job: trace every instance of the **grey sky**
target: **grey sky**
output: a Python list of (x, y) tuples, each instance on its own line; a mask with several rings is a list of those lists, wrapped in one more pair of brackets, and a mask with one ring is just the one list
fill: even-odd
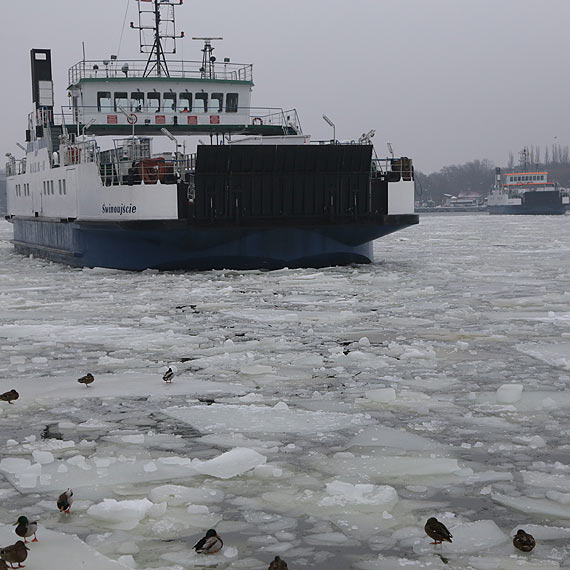
[[(568, 130), (570, 39), (570, 0), (287, 0), (219, 0), (210, 3), (187, 0), (178, 11), (178, 28), (185, 31), (183, 59), (200, 59), (200, 43), (191, 41), (190, 36), (223, 35), (216, 51), (218, 58), (229, 56), (235, 62), (254, 63), (254, 106), (296, 107), (305, 132), (316, 138), (330, 138), (331, 130), (321, 117), (324, 112), (336, 122), (338, 139), (352, 139), (371, 129), (376, 129), (375, 143), (379, 154), (385, 154), (387, 140), (393, 144), (395, 153), (413, 157), (417, 168), (428, 173), (447, 165), (485, 157), (500, 165), (506, 163), (509, 151), (517, 151), (525, 145), (570, 144)], [(138, 34), (128, 28), (128, 22), (136, 19), (136, 0), (26, 0), (5, 5), (1, 43), (3, 59), (1, 152), (18, 152), (14, 142), (23, 140), (27, 114), (31, 109), (29, 49), (52, 48), (57, 106), (66, 104), (67, 68), (81, 59), (81, 41), (86, 43), (87, 59), (102, 59), (117, 52), (127, 3), (129, 10), (119, 58), (138, 57)]]

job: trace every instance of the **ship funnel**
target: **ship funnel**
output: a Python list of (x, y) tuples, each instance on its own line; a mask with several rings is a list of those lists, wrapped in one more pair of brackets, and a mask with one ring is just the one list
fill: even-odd
[(32, 99), (37, 109), (43, 108), (53, 110), (54, 102), (52, 74), (51, 59), (51, 50), (37, 49), (31, 49), (32, 94)]

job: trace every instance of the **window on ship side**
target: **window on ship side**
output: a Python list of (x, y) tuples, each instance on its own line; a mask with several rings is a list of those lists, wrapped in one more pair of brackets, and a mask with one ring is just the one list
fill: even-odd
[(238, 109), (238, 93), (227, 93), (226, 98), (226, 112), (231, 113), (237, 113)]

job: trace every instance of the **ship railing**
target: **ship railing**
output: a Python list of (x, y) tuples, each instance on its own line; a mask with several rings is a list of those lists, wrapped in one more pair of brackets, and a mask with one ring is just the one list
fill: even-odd
[[(51, 115), (51, 124), (73, 128), (77, 135), (85, 133), (91, 123), (95, 126), (103, 125), (107, 128), (118, 126), (130, 125), (129, 121), (136, 115), (134, 128), (135, 134), (139, 126), (153, 126), (186, 125), (186, 119), (189, 115), (196, 116), (198, 128), (203, 125), (245, 124), (249, 126), (276, 126), (282, 128), (285, 134), (293, 130), (296, 134), (302, 134), (301, 123), (296, 109), (289, 109), (266, 107), (251, 107), (239, 106), (234, 113), (216, 109), (210, 109), (206, 112), (200, 111), (185, 111), (163, 107), (157, 110), (141, 109), (126, 102), (123, 107), (116, 109), (113, 104), (104, 107), (92, 106), (83, 106), (75, 108), (72, 112), (63, 112)], [(162, 116), (162, 123), (154, 123), (158, 119), (157, 115)], [(220, 122), (211, 122), (212, 115)]]
[[(146, 61), (140, 60), (90, 60), (81, 61), (71, 67), (68, 72), (68, 85), (74, 85), (83, 79), (96, 79), (103, 80), (107, 79), (152, 78), (166, 77), (164, 74), (160, 75), (153, 69), (149, 70)], [(253, 81), (253, 64), (231, 63), (218, 63), (204, 71), (202, 61), (169, 61), (168, 66), (168, 77), (175, 78), (190, 78), (208, 80)]]
[(405, 157), (396, 158), (392, 157), (388, 157), (386, 158), (374, 158), (372, 161), (372, 173), (374, 177), (387, 179), (389, 181), (394, 182), (402, 180), (405, 181), (410, 181), (414, 180), (414, 171), (412, 159)]
[(25, 174), (26, 170), (26, 159), (17, 159), (11, 155), (5, 165), (5, 169), (6, 177), (17, 176), (15, 175)]
[(247, 109), (250, 115), (250, 124), (254, 126), (268, 125), (282, 127), (284, 131), (293, 130), (298, 134), (302, 134), (302, 130), (300, 120), (296, 109), (285, 110), (281, 108), (273, 108), (253, 107), (247, 108), (239, 107), (244, 110)]
[(99, 157), (98, 147), (95, 140), (89, 140), (83, 141), (75, 139), (76, 141), (60, 146), (59, 157), (62, 166), (69, 166), (88, 163), (98, 163)]
[(146, 185), (163, 184), (171, 185), (183, 181), (192, 186), (196, 163), (196, 154), (168, 153), (151, 156), (128, 156), (124, 154), (122, 146), (118, 146), (117, 148), (101, 153), (101, 159), (99, 163), (99, 172), (103, 186), (132, 185), (148, 184)]

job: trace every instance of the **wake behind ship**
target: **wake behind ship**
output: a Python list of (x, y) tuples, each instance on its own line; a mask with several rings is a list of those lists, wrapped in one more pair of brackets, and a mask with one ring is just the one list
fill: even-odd
[[(80, 61), (69, 70), (70, 114), (55, 114), (50, 49), (32, 49), (31, 54), (34, 111), (27, 118), (25, 157), (9, 156), (7, 167), (7, 219), (13, 223), (15, 250), (78, 267), (105, 267), (131, 270), (160, 269), (267, 268), (322, 266), (369, 262), (373, 260), (372, 241), (419, 222), (414, 212), (413, 166), (409, 157), (377, 159), (371, 141), (373, 130), (353, 142), (340, 144), (337, 140), (314, 142), (303, 132), (295, 109), (252, 107), (253, 71), (250, 65), (216, 61), (212, 41), (219, 38), (203, 38), (202, 61), (166, 61), (164, 45), (184, 36), (176, 33), (174, 11), (183, 0), (137, 0), (139, 16), (140, 48), (149, 53), (148, 61), (122, 61), (113, 56), (101, 61)], [(208, 137), (210, 144), (198, 144), (196, 153), (186, 153), (185, 136)], [(153, 136), (168, 140), (175, 152), (153, 153)], [(152, 28), (152, 38), (144, 35)]]

